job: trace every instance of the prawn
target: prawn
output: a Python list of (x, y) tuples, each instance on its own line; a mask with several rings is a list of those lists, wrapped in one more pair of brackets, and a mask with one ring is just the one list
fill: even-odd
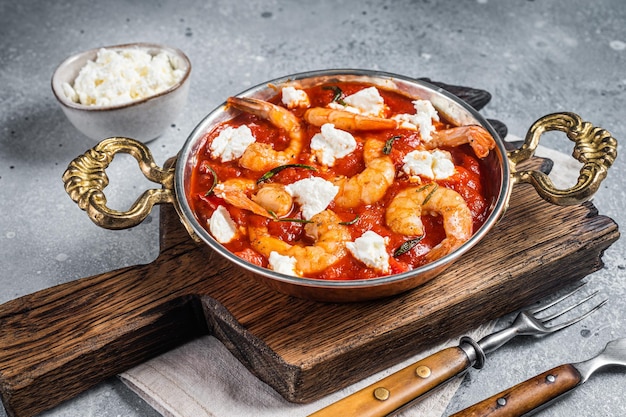
[(231, 97), (227, 99), (227, 103), (233, 107), (242, 111), (253, 114), (267, 120), (275, 126), (284, 129), (290, 139), (289, 145), (283, 151), (277, 151), (269, 144), (255, 142), (249, 145), (242, 155), (239, 161), (240, 166), (255, 171), (268, 171), (278, 166), (285, 165), (295, 162), (303, 147), (304, 135), (304, 131), (298, 118), (286, 108), (258, 99), (242, 97)]
[(394, 181), (396, 173), (395, 167), (391, 157), (382, 153), (386, 142), (376, 139), (367, 139), (364, 145), (363, 156), (366, 168), (358, 174), (348, 179), (344, 177), (334, 182), (340, 187), (335, 198), (335, 203), (340, 206), (346, 208), (351, 208), (356, 207), (361, 204), (369, 205), (381, 200)]
[(495, 141), (489, 132), (481, 126), (477, 125), (469, 125), (465, 126), (460, 126), (434, 132), (430, 141), (424, 143), (425, 149), (430, 150), (443, 146), (455, 147), (469, 142), (476, 155), (480, 158), (486, 157), (491, 149), (495, 148)]
[[(249, 179), (236, 178), (230, 179), (216, 185), (214, 192), (217, 197), (222, 198), (228, 203), (236, 207), (250, 211), (258, 215), (269, 218), (273, 218), (283, 216), (287, 214), (291, 211), (293, 201), (291, 196), (282, 185), (273, 183), (265, 184), (258, 190), (255, 180)], [(247, 196), (252, 193), (251, 197)]]
[(266, 226), (248, 226), (248, 234), (252, 248), (269, 259), (271, 253), (276, 252), (284, 256), (294, 257), (296, 261), (295, 269), (297, 274), (302, 275), (314, 274), (321, 272), (348, 254), (345, 243), (351, 240), (351, 234), (347, 226), (340, 224), (341, 220), (332, 210), (325, 210), (313, 216), (304, 228), (305, 234), (314, 240), (314, 245), (292, 245), (269, 234)]
[(433, 261), (446, 255), (460, 246), (471, 237), (473, 230), (472, 214), (465, 201), (456, 191), (442, 187), (433, 182), (421, 187), (409, 187), (399, 192), (390, 203), (385, 214), (385, 220), (389, 228), (396, 233), (412, 236), (422, 236), (425, 230), (420, 216), (424, 214), (435, 215), (443, 215), (443, 225), (446, 236), (442, 241), (431, 249), (425, 256), (426, 260)]
[(397, 128), (399, 123), (396, 120), (371, 116), (361, 115), (344, 110), (316, 107), (307, 110), (304, 115), (304, 119), (310, 124), (316, 126), (321, 126), (327, 123), (332, 123), (336, 128), (349, 131), (362, 130), (380, 130), (393, 129)]

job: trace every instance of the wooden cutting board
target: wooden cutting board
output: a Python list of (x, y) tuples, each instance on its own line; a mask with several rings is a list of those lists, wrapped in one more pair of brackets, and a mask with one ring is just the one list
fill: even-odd
[(191, 241), (171, 206), (162, 206), (160, 214), (160, 256), (149, 264), (129, 267), (59, 285), (0, 305), (0, 395), (9, 416), (28, 417), (54, 406), (106, 379), (201, 335), (212, 333), (250, 370), (291, 402), (308, 402), (345, 387), (447, 339), (459, 336), (476, 326), (536, 301), (602, 268), (601, 253), (619, 238), (618, 226), (610, 218), (599, 215), (592, 202), (572, 207), (556, 207), (540, 199), (529, 185), (515, 186), (509, 209), (498, 225), (476, 246), (441, 276), (407, 293), (381, 300), (346, 304), (321, 303), (281, 295), (243, 275), (207, 248)]
[(0, 386), (3, 404), (10, 416), (29, 417), (72, 397), (99, 382), (200, 335), (210, 333), (218, 337), (241, 362), (291, 402), (312, 401), (392, 365), (424, 349), (540, 299), (602, 267), (601, 253), (619, 237), (618, 226), (609, 218), (599, 215), (591, 203), (570, 207), (556, 207), (541, 200), (528, 185), (515, 188), (507, 214), (489, 235), (444, 274), (412, 291), (387, 299), (360, 303), (332, 304), (303, 300), (279, 294), (236, 272), (229, 264), (189, 238), (171, 207), (161, 208), (161, 253), (154, 262), (77, 280), (7, 302), (0, 306)]

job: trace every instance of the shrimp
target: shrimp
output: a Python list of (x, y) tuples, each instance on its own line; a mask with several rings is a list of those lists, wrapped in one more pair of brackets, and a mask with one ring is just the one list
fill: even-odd
[[(236, 207), (250, 211), (258, 215), (269, 218), (273, 218), (283, 216), (290, 212), (293, 204), (292, 197), (281, 184), (265, 184), (258, 190), (254, 180), (237, 178), (227, 180), (219, 184), (213, 189), (216, 196), (222, 198), (228, 203)], [(252, 194), (251, 198), (247, 194)]]
[(303, 147), (304, 135), (304, 131), (299, 120), (295, 115), (285, 108), (265, 101), (252, 98), (231, 97), (226, 100), (228, 104), (242, 111), (250, 113), (267, 120), (277, 127), (285, 130), (290, 139), (289, 145), (284, 150), (280, 151), (274, 150), (270, 144), (254, 142), (246, 148), (239, 161), (240, 166), (255, 171), (267, 171), (279, 166), (295, 162)]
[(348, 179), (342, 178), (334, 183), (340, 187), (335, 199), (335, 203), (340, 206), (346, 208), (352, 208), (362, 204), (369, 205), (381, 200), (394, 181), (396, 173), (394, 164), (391, 158), (383, 153), (383, 148), (386, 142), (376, 139), (367, 139), (364, 145), (363, 156), (366, 168), (358, 174)]
[(469, 143), (477, 156), (484, 159), (489, 153), (489, 151), (495, 147), (495, 141), (488, 131), (481, 126), (477, 125), (469, 125), (467, 126), (460, 126), (434, 132), (430, 141), (424, 143), (425, 148), (429, 150), (443, 146), (450, 146), (455, 147), (467, 143)]
[(426, 260), (433, 261), (446, 255), (460, 246), (471, 237), (473, 230), (472, 214), (465, 201), (456, 191), (442, 187), (435, 183), (431, 183), (420, 187), (410, 187), (401, 191), (393, 198), (386, 211), (385, 220), (390, 229), (395, 232), (411, 236), (420, 236), (424, 234), (424, 228), (421, 219), (421, 214), (443, 215), (443, 225), (446, 236), (441, 242), (430, 250), (425, 256)]
[(351, 241), (351, 234), (347, 226), (340, 224), (341, 220), (332, 210), (325, 210), (313, 216), (310, 223), (306, 224), (304, 228), (305, 233), (314, 240), (314, 244), (305, 246), (290, 244), (270, 235), (266, 227), (256, 226), (249, 226), (248, 231), (250, 242), (253, 249), (268, 258), (273, 251), (285, 256), (289, 256), (296, 259), (295, 269), (297, 274), (304, 275), (319, 273), (335, 263), (347, 254), (346, 242)]
[(278, 217), (282, 217), (290, 213), (293, 206), (293, 196), (288, 192), (283, 184), (275, 183), (266, 183), (251, 197), (252, 201), (258, 204), (267, 210), (273, 213)]
[(398, 127), (398, 123), (396, 120), (370, 116), (361, 115), (344, 110), (331, 109), (327, 108), (316, 107), (307, 110), (304, 115), (304, 119), (310, 124), (316, 126), (321, 126), (327, 123), (332, 123), (336, 128), (349, 131), (362, 130), (377, 130), (394, 129)]

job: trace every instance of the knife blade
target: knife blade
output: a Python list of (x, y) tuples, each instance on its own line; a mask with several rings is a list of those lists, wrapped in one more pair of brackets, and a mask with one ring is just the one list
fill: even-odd
[(518, 384), (454, 414), (449, 417), (478, 417), (482, 416), (497, 417), (514, 417), (523, 416), (549, 403), (569, 391), (585, 383), (593, 373), (606, 366), (615, 365), (626, 367), (626, 337), (609, 342), (601, 353), (587, 361), (560, 365)]

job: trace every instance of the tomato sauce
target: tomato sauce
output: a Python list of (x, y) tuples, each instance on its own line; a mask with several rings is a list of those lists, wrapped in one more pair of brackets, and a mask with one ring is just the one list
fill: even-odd
[[(299, 180), (315, 176), (331, 181), (341, 177), (353, 177), (364, 170), (363, 147), (366, 138), (375, 138), (387, 142), (393, 139), (389, 155), (394, 164), (396, 172), (395, 180), (382, 199), (372, 204), (348, 208), (339, 207), (333, 200), (327, 208), (335, 213), (349, 229), (353, 241), (367, 231), (372, 231), (387, 239), (387, 251), (389, 255), (389, 269), (385, 273), (367, 266), (349, 253), (322, 271), (306, 275), (312, 278), (331, 280), (365, 279), (408, 271), (426, 263), (425, 255), (446, 237), (440, 215), (422, 215), (424, 234), (417, 244), (403, 254), (393, 254), (403, 243), (415, 238), (390, 231), (385, 222), (386, 208), (395, 195), (406, 187), (415, 186), (415, 178), (409, 178), (402, 170), (404, 155), (420, 147), (423, 142), (419, 130), (399, 129), (351, 132), (357, 141), (357, 148), (330, 168), (317, 163), (309, 146), (311, 139), (321, 128), (309, 124), (302, 118), (307, 108), (296, 108), (291, 110), (300, 120), (305, 133), (303, 149), (293, 162), (311, 167), (315, 170), (296, 167), (286, 168), (275, 174), (267, 182), (285, 184), (291, 184)], [(258, 142), (270, 144), (276, 150), (284, 150), (291, 140), (287, 132), (258, 116), (243, 112), (232, 119), (216, 126), (205, 134), (204, 143), (197, 156), (197, 164), (192, 173), (189, 194), (189, 202), (199, 222), (209, 230), (208, 221), (219, 205), (226, 207), (239, 232), (237, 238), (222, 245), (244, 260), (268, 268), (268, 259), (253, 248), (246, 234), (247, 227), (265, 227), (271, 235), (291, 245), (312, 245), (316, 243), (304, 232), (305, 223), (296, 203), (285, 221), (264, 217), (228, 203), (210, 191), (216, 184), (234, 178), (258, 180), (265, 172), (257, 172), (241, 167), (238, 160), (223, 162), (210, 156), (209, 145), (226, 126), (236, 127), (247, 124)], [(471, 213), (474, 233), (484, 222), (489, 214), (490, 199), (485, 190), (482, 161), (468, 144), (441, 148), (451, 154), (455, 167), (453, 176), (435, 181), (439, 186), (454, 190), (462, 197)], [(371, 86), (359, 83), (336, 83), (331, 85), (320, 85), (304, 90), (310, 101), (309, 107), (326, 107), (335, 99), (338, 90), (345, 97)], [(396, 114), (415, 114), (413, 99), (397, 93), (378, 88), (386, 106), (387, 117)], [(454, 127), (449, 122), (443, 120), (432, 122), (438, 131)], [(284, 107), (280, 101), (281, 96), (279, 92), (270, 102)], [(433, 180), (423, 179), (425, 185)]]

